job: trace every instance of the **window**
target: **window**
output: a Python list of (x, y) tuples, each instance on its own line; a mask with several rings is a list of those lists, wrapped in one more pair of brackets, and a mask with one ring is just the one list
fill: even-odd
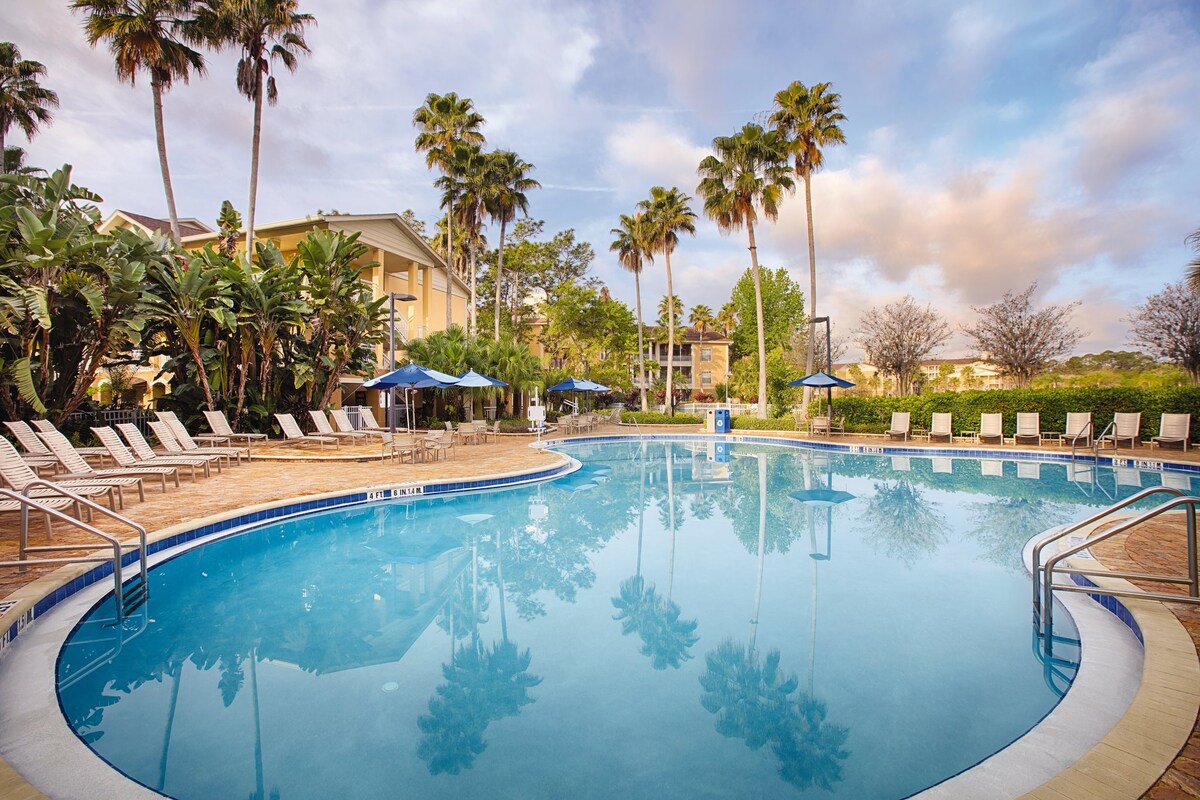
[(712, 347), (701, 347), (701, 362), (712, 362)]
[(708, 386), (712, 385), (712, 372), (706, 370), (701, 372), (701, 384), (704, 386)]

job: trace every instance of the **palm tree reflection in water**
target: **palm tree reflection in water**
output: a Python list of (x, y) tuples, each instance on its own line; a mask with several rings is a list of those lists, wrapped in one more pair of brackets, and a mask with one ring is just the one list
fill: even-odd
[(767, 475), (765, 456), (759, 454), (759, 509), (758, 564), (750, 641), (748, 645), (727, 639), (706, 655), (706, 669), (700, 679), (702, 688), (701, 705), (716, 717), (716, 730), (723, 736), (742, 739), (752, 751), (768, 745), (779, 762), (779, 776), (799, 790), (815, 785), (827, 791), (843, 779), (841, 764), (850, 754), (843, 746), (849, 734), (849, 729), (826, 722), (827, 707), (809, 692), (801, 691), (796, 674), (785, 674), (780, 665), (780, 650), (770, 650), (763, 659), (756, 646), (764, 568), (764, 548), (766, 539)]
[(450, 663), (441, 665), (446, 682), (438, 686), (428, 705), (429, 713), (418, 718), (417, 723), (422, 734), (416, 751), (433, 775), (444, 773), (457, 774), (473, 765), (475, 758), (486, 750), (485, 732), (490, 722), (519, 714), (522, 707), (535, 701), (527, 691), (541, 683), (542, 677), (527, 672), (531, 662), (530, 650), (520, 651), (517, 644), (508, 640), (503, 575), (503, 533), (498, 531), (493, 535), (496, 551), (502, 639), (486, 647), (479, 636), (478, 546), (472, 546), (472, 589), (471, 638), (453, 654)]

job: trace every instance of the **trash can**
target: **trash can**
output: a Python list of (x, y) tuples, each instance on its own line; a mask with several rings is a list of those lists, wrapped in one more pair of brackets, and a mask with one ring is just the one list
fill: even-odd
[(714, 413), (715, 433), (728, 433), (730, 430), (730, 413), (729, 409), (716, 409)]
[(727, 442), (716, 442), (714, 450), (714, 461), (717, 463), (729, 463), (730, 459), (730, 444)]
[(715, 429), (714, 415), (714, 411), (710, 409), (705, 411), (705, 418), (704, 431), (707, 433), (713, 433)]

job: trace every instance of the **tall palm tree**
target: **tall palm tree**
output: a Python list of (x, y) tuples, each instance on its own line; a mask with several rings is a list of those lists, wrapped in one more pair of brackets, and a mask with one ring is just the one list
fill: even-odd
[[(663, 252), (667, 283), (667, 297), (674, 299), (670, 257), (678, 243), (679, 233), (695, 234), (694, 222), (696, 215), (687, 203), (692, 199), (676, 187), (670, 189), (660, 186), (651, 187), (649, 199), (639, 202), (639, 208), (649, 217), (652, 234), (652, 245), (654, 252)], [(671, 301), (668, 305), (667, 321), (668, 331), (668, 364), (666, 384), (666, 399), (667, 413), (673, 415), (674, 408), (673, 395), (673, 360), (675, 340), (675, 303)]]
[(618, 227), (610, 231), (616, 238), (610, 245), (610, 251), (617, 253), (619, 264), (634, 275), (637, 319), (638, 327), (638, 353), (641, 408), (643, 412), (648, 411), (645, 360), (644, 337), (644, 326), (640, 290), (640, 274), (645, 264), (653, 260), (653, 250), (651, 242), (651, 233), (647, 216), (640, 212), (633, 215), (621, 215)]
[(715, 323), (726, 337), (730, 337), (737, 324), (737, 311), (736, 306), (732, 301), (724, 304), (715, 319)]
[(1188, 236), (1186, 241), (1196, 253), (1195, 257), (1189, 262), (1188, 267), (1187, 281), (1189, 286), (1193, 291), (1200, 292), (1200, 228)]
[(59, 105), (57, 93), (39, 85), (38, 79), (46, 75), (46, 67), (37, 61), (22, 59), (19, 48), (11, 42), (0, 42), (0, 153), (6, 153), (5, 144), (8, 130), (14, 125), (20, 128), (28, 139), (32, 138), (41, 124), (49, 123), (52, 119), (50, 109)]
[(749, 123), (733, 136), (719, 137), (713, 140), (714, 155), (706, 156), (697, 169), (702, 179), (697, 190), (704, 199), (704, 212), (714, 220), (722, 234), (746, 226), (748, 236), (755, 293), (759, 367), (758, 417), (767, 418), (767, 372), (761, 282), (754, 228), (760, 213), (773, 222), (778, 216), (778, 207), (784, 192), (794, 189), (794, 183), (788, 174), (786, 142), (776, 131), (765, 131), (760, 125)]
[(443, 189), (443, 205), (457, 199), (458, 203), (457, 221), (461, 224), (466, 252), (464, 260), (469, 278), (469, 301), (467, 311), (467, 327), (472, 336), (477, 335), (477, 255), (482, 236), (484, 204), (494, 187), (494, 176), (491, 159), (477, 144), (460, 144), (455, 147), (445, 175), (434, 183)]
[(162, 101), (163, 94), (177, 79), (187, 83), (192, 73), (203, 75), (205, 70), (203, 56), (184, 42), (193, 27), (191, 15), (195, 0), (74, 0), (72, 8), (86, 11), (85, 35), (92, 46), (106, 39), (114, 61), (118, 79), (134, 85), (139, 72), (147, 72), (150, 78), (158, 153), (173, 241), (180, 242), (180, 232), (166, 149)]
[[(486, 141), (481, 129), (485, 122), (484, 117), (475, 111), (473, 101), (468, 98), (459, 98), (455, 92), (443, 94), (429, 93), (423, 105), (414, 112), (413, 123), (419, 131), (415, 139), (415, 150), (426, 154), (426, 164), (429, 169), (437, 168), (449, 175), (456, 146), (463, 145), (482, 147)], [(447, 249), (446, 327), (452, 325), (453, 241), (454, 196), (442, 198), (447, 202)]]
[(246, 220), (246, 253), (253, 252), (253, 244), (260, 152), (263, 99), (274, 106), (279, 98), (275, 78), (270, 69), (276, 60), (292, 73), (298, 68), (298, 55), (310, 52), (304, 37), (305, 26), (316, 21), (311, 14), (298, 12), (299, 0), (205, 0), (197, 15), (197, 32), (219, 48), (230, 45), (241, 50), (236, 72), (236, 89), (254, 104), (249, 196)]
[(696, 328), (703, 334), (714, 321), (714, 315), (710, 307), (701, 304), (693, 307), (689, 317), (689, 323)]
[[(541, 186), (538, 181), (527, 176), (535, 167), (521, 159), (514, 151), (497, 151), (492, 154), (492, 183), (485, 206), (492, 221), (500, 223), (496, 277), (495, 283), (494, 338), (500, 339), (500, 305), (506, 225), (514, 220), (518, 211), (527, 215), (528, 209), (528, 199), (525, 193)], [(519, 304), (522, 299), (518, 296), (514, 301)]]
[[(787, 141), (788, 150), (793, 157), (795, 174), (804, 180), (810, 269), (809, 319), (816, 317), (817, 287), (811, 189), (811, 178), (824, 164), (823, 148), (845, 143), (845, 136), (839, 124), (847, 120), (840, 110), (840, 95), (830, 91), (831, 83), (818, 83), (808, 87), (796, 80), (788, 87), (775, 95), (775, 111), (770, 118), (770, 123)], [(814, 363), (814, 336), (808, 335), (806, 351), (806, 374), (812, 374)], [(806, 387), (805, 409), (811, 390)]]

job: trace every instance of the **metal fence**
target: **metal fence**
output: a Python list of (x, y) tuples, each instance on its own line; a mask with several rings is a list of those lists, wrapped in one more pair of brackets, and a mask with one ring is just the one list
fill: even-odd
[(156, 419), (154, 412), (144, 409), (107, 409), (96, 412), (76, 412), (68, 416), (65, 427), (70, 430), (86, 430), (91, 427), (112, 426), (129, 423), (133, 424), (139, 428), (143, 434), (148, 436), (150, 432), (147, 422)]
[(703, 416), (705, 412), (717, 409), (731, 409), (731, 416), (756, 413), (757, 404), (735, 403), (730, 404), (724, 403), (684, 403), (676, 407), (676, 413), (691, 414)]

